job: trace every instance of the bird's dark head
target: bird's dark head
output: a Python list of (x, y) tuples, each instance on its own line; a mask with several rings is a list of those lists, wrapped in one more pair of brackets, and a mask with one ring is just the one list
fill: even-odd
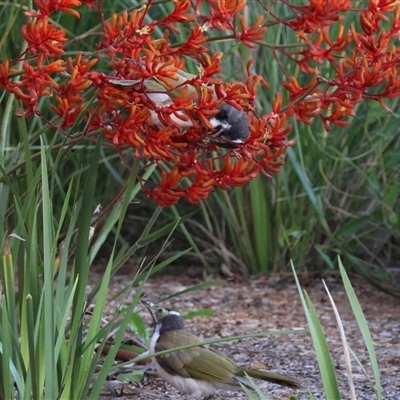
[[(243, 143), (247, 138), (249, 134), (249, 120), (246, 113), (226, 103), (222, 103), (219, 108), (219, 113), (209, 120), (216, 131), (212, 134), (212, 139), (217, 139), (211, 141), (214, 143), (224, 147), (236, 147), (236, 144)], [(225, 142), (225, 146), (223, 144)]]
[(158, 327), (160, 334), (163, 333), (174, 330), (184, 330), (184, 322), (180, 314), (176, 311), (171, 309), (160, 307), (152, 303), (142, 300), (141, 302), (147, 307), (150, 313), (155, 324), (156, 328)]

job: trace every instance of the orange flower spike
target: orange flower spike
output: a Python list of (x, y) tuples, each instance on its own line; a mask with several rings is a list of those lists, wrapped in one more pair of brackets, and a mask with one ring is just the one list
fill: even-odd
[(210, 4), (210, 8), (209, 12), (211, 16), (208, 20), (209, 24), (213, 27), (220, 30), (225, 29), (229, 29), (233, 30), (232, 22), (236, 14), (240, 12), (245, 8), (247, 1), (245, 0), (218, 0), (220, 1), (206, 0)]
[(383, 13), (384, 12), (392, 12), (394, 11), (399, 7), (398, 0), (369, 0), (368, 7), (369, 10), (373, 12), (379, 13), (379, 12)]
[(342, 22), (341, 24), (340, 22), (337, 36), (337, 39), (339, 39), (343, 38), (343, 35), (345, 31), (345, 26)]
[(377, 53), (377, 49), (376, 44), (371, 36), (367, 37), (366, 37), (363, 35), (358, 35), (358, 39), (360, 46), (360, 50), (362, 50), (368, 54), (373, 56)]
[(381, 32), (378, 37), (377, 44), (378, 49), (380, 49), (382, 53), (385, 52), (389, 44), (390, 39), (390, 35), (386, 32)]
[(232, 175), (236, 175), (236, 176), (246, 173), (247, 168), (250, 166), (250, 162), (242, 159), (240, 159), (236, 161), (231, 171)]
[(228, 153), (224, 155), (223, 163), (222, 167), (220, 171), (221, 172), (227, 173), (231, 171), (232, 167), (232, 159), (231, 157)]
[(241, 82), (233, 82), (235, 83), (231, 83), (227, 89), (227, 95), (228, 99), (226, 100), (230, 100), (235, 101), (240, 99), (243, 100), (250, 100), (252, 99), (252, 95), (247, 91), (247, 88), (245, 84)]
[(267, 29), (267, 27), (261, 25), (265, 17), (259, 16), (254, 24), (248, 28), (246, 28), (246, 19), (242, 14), (240, 17), (241, 33), (237, 35), (237, 38), (244, 44), (249, 47), (254, 48), (256, 45), (256, 41), (262, 40)]
[(253, 60), (255, 59), (251, 59), (247, 62), (246, 67), (246, 72), (248, 76), (252, 76), (253, 74), (252, 75), (252, 70), (251, 70), (255, 61)]
[[(42, 74), (58, 74), (63, 72), (67, 70), (66, 66), (64, 66), (64, 60), (57, 60), (44, 66), (43, 68), (42, 64), (43, 58), (43, 54), (41, 54), (38, 58), (38, 71)], [(39, 63), (39, 59), (40, 61), (40, 66)]]
[(23, 26), (21, 30), (21, 34), (29, 46), (29, 51), (34, 54), (40, 52), (50, 56), (58, 56), (65, 53), (61, 45), (69, 40), (65, 36), (65, 31), (63, 30), (56, 29), (54, 25), (50, 23), (47, 17), (44, 18), (29, 22), (28, 24)]
[(153, 199), (157, 204), (163, 207), (169, 207), (176, 204), (184, 195), (184, 192), (182, 191), (168, 189), (168, 190), (157, 188), (154, 189), (153, 192), (145, 188), (144, 190), (149, 198)]
[(291, 76), (290, 78), (290, 82), (282, 81), (281, 83), (284, 88), (289, 91), (294, 98), (298, 96), (302, 91), (302, 87), (299, 84), (296, 78), (297, 77)]
[(16, 86), (12, 88), (12, 92), (18, 100), (21, 100), (23, 104), (28, 105), (32, 105), (32, 107), (36, 107), (37, 106), (38, 98), (37, 93), (36, 93), (32, 91), (30, 95), (23, 93), (21, 89), (17, 86)]
[(75, 79), (80, 75), (79, 70), (80, 69), (76, 66), (73, 66), (70, 70), (71, 73), (70, 80), (71, 81), (77, 80)]
[(112, 32), (116, 32), (116, 31), (121, 29), (124, 24), (123, 23), (123, 16), (125, 16), (125, 21), (127, 18), (127, 12), (125, 9), (120, 15), (114, 12), (112, 13), (110, 18), (109, 21), (105, 21), (103, 27), (104, 25), (104, 31)]
[(165, 17), (159, 21), (159, 24), (164, 26), (179, 34), (180, 32), (178, 28), (171, 23), (177, 23), (179, 22), (184, 23), (188, 23), (196, 21), (196, 16), (192, 13), (187, 12), (191, 7), (190, 0), (181, 0), (179, 1), (173, 1), (175, 7), (173, 11)]
[(76, 91), (81, 92), (85, 90), (91, 86), (92, 82), (88, 79), (84, 79), (81, 75), (78, 66), (75, 66), (75, 67), (71, 74), (70, 81), (70, 82), (73, 87), (73, 89), (76, 93)]
[(25, 60), (23, 63), (23, 68), (25, 72), (22, 76), (23, 80), (32, 79), (37, 79), (46, 80), (48, 79), (55, 83), (50, 77), (49, 74), (53, 74), (63, 72), (67, 69), (63, 66), (64, 62), (63, 60), (57, 60), (49, 64), (43, 66), (43, 62), (46, 60), (44, 54), (39, 54), (36, 61), (37, 67), (36, 69), (27, 62)]
[(103, 28), (104, 34), (99, 48), (103, 48), (107, 49), (111, 55), (118, 49), (115, 49), (124, 38), (123, 32), (125, 28), (128, 24), (128, 18), (127, 11), (125, 10), (120, 14), (112, 13), (110, 21), (104, 21)]
[[(76, 56), (74, 61), (76, 66), (79, 68), (79, 73), (82, 75), (86, 74), (98, 61), (99, 60), (95, 58), (88, 60), (90, 59), (83, 59), (82, 61), (82, 53), (78, 53)], [(67, 60), (67, 65), (69, 70), (72, 71), (74, 68), (73, 60), (70, 56)]]
[(210, 89), (212, 88), (206, 85), (207, 84), (202, 84), (200, 87), (196, 85), (194, 88), (196, 90), (197, 96), (193, 93), (196, 98), (196, 104), (198, 108), (201, 108), (205, 106), (209, 109), (210, 108), (217, 107), (218, 104), (214, 100), (214, 90)]
[(179, 68), (175, 65), (175, 60), (171, 58), (166, 61), (162, 63), (161, 63), (157, 60), (153, 60), (152, 65), (152, 70), (154, 70), (158, 75), (176, 80), (178, 80), (176, 74)]
[(175, 167), (175, 168), (168, 173), (164, 170), (162, 171), (161, 176), (161, 183), (160, 185), (162, 189), (166, 189), (175, 188), (178, 184), (180, 180), (180, 176), (178, 168)]
[(12, 89), (15, 85), (15, 83), (9, 80), (10, 75), (19, 71), (15, 69), (11, 69), (9, 66), (9, 61), (7, 58), (1, 63), (0, 64), (0, 88), (3, 87), (8, 91), (11, 91)]
[(261, 82), (264, 88), (268, 87), (268, 85), (264, 78), (258, 75), (252, 75), (247, 78), (246, 82), (246, 88), (249, 94), (250, 94), (249, 99), (252, 103), (256, 98), (257, 90), (257, 88)]
[(334, 47), (335, 52), (343, 52), (348, 48), (351, 43), (351, 35), (352, 34), (348, 33), (344, 36), (343, 36), (336, 41), (335, 48)]
[[(127, 140), (135, 149), (141, 149), (145, 148), (146, 144), (145, 140), (143, 138), (139, 132), (135, 131), (131, 132), (122, 134)], [(141, 159), (143, 159), (139, 151), (135, 154)]]
[[(30, 64), (26, 61), (25, 60), (22, 64), (22, 67), (25, 72), (22, 75), (22, 79), (25, 80), (29, 78), (37, 78), (35, 77), (39, 74), (38, 73), (31, 64)], [(41, 62), (41, 57), (39, 56), (36, 61), (40, 66)]]
[(154, 62), (155, 54), (153, 53), (147, 53), (145, 58), (144, 61), (145, 70), (144, 72), (143, 79), (148, 78), (153, 76), (155, 72), (154, 69), (154, 67), (158, 64)]
[[(227, 189), (232, 186), (241, 186), (245, 183), (249, 181), (252, 177), (246, 174), (245, 170), (249, 167), (250, 163), (241, 159), (237, 160), (233, 166), (230, 154), (226, 154), (223, 161), (223, 165), (221, 169), (213, 174), (215, 181), (217, 186), (223, 189)], [(241, 176), (244, 172), (246, 176)]]
[(183, 109), (188, 110), (192, 110), (194, 109), (194, 105), (193, 100), (196, 96), (196, 95), (197, 94), (193, 93), (188, 94), (189, 89), (187, 85), (182, 87), (182, 89), (178, 96), (174, 98), (174, 102), (171, 106), (172, 109), (177, 110)]
[(214, 191), (214, 183), (215, 185), (214, 179), (207, 179), (207, 176), (203, 177), (196, 176), (196, 180), (193, 183), (189, 188), (185, 190), (184, 198), (189, 202), (193, 204), (197, 203), (201, 200), (203, 200), (207, 198), (210, 192)]
[(55, 80), (51, 78), (50, 73), (61, 72), (65, 71), (66, 67), (60, 66), (63, 64), (63, 60), (58, 60), (50, 64), (43, 66), (44, 56), (43, 54), (40, 54), (36, 60), (37, 64), (37, 68), (36, 69), (27, 62), (23, 62), (23, 68), (25, 72), (22, 75), (22, 80), (17, 84), (21, 87), (28, 88), (37, 92), (38, 96), (47, 96), (52, 93), (47, 89), (49, 86), (53, 88), (58, 88), (59, 84)]
[(174, 157), (172, 153), (168, 152), (163, 149), (158, 145), (156, 143), (150, 142), (152, 143), (146, 143), (146, 145), (144, 149), (146, 152), (146, 158), (153, 159), (153, 160), (172, 161)]
[(58, 116), (62, 118), (61, 127), (72, 127), (76, 122), (77, 117), (80, 113), (82, 109), (82, 105), (73, 104), (69, 103), (67, 99), (64, 98), (62, 99), (57, 96), (57, 101), (59, 102), (59, 106), (50, 105), (50, 107)]
[(155, 77), (158, 80), (162, 82), (171, 89), (174, 90), (179, 82), (179, 80), (176, 74), (178, 69), (174, 65), (174, 60), (170, 60), (162, 64), (161, 64), (156, 61), (153, 62), (150, 71), (154, 71), (151, 76)]
[[(142, 158), (141, 154), (137, 151), (137, 149), (143, 146), (137, 139), (135, 134), (137, 133), (135, 132), (127, 135), (125, 135), (127, 144), (131, 147), (136, 150), (135, 153), (135, 157), (141, 160)], [(115, 132), (111, 133), (111, 139), (110, 137), (110, 133), (106, 136), (108, 140), (112, 140), (112, 135), (113, 137), (114, 133)]]
[(30, 11), (23, 13), (29, 17), (42, 18), (47, 16), (56, 11), (60, 11), (68, 13), (74, 16), (79, 19), (81, 15), (77, 11), (69, 7), (77, 7), (81, 5), (81, 2), (77, 0), (56, 0), (58, 1), (50, 0), (33, 0), (38, 8), (40, 13), (30, 12)]
[(277, 92), (276, 92), (274, 96), (274, 98), (272, 104), (272, 112), (277, 114), (279, 113), (282, 106), (283, 99), (281, 94)]
[(144, 27), (143, 26), (143, 22), (146, 16), (148, 8), (148, 6), (144, 5), (141, 8), (133, 10), (130, 15), (129, 20), (128, 26), (133, 30), (131, 31), (139, 30)]
[(135, 124), (142, 124), (147, 121), (150, 115), (149, 116), (149, 111), (147, 108), (139, 106), (135, 103), (130, 105), (130, 114), (129, 118), (135, 121)]
[[(274, 168), (269, 160), (264, 160), (263, 166), (264, 168), (260, 171), (268, 178), (272, 178), (270, 174), (268, 173), (272, 173), (276, 174), (280, 172), (280, 169), (278, 168)], [(280, 166), (284, 164), (284, 161), (283, 161), (278, 165)]]
[[(206, 53), (202, 54), (202, 57), (204, 69), (204, 74), (207, 75), (209, 74), (212, 75), (216, 73), (220, 72), (221, 65), (224, 54), (221, 52), (215, 52), (210, 56), (210, 55)], [(208, 71), (208, 74), (205, 72)]]
[(56, 106), (52, 104), (51, 103), (50, 107), (58, 116), (63, 117), (66, 113), (67, 110), (70, 106), (67, 99), (63, 98), (62, 98), (59, 96), (55, 95), (54, 97), (57, 102), (60, 105)]
[(178, 48), (173, 49), (182, 54), (193, 54), (197, 55), (197, 54), (206, 52), (207, 48), (203, 44), (207, 42), (209, 38), (204, 33), (203, 28), (199, 25), (195, 26), (197, 27), (191, 29), (190, 34), (188, 38), (185, 43)]

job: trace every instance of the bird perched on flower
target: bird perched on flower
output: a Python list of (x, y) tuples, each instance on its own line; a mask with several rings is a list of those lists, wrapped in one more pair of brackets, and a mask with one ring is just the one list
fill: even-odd
[[(199, 120), (196, 110), (199, 97), (204, 97), (201, 91), (205, 90), (212, 95), (208, 97), (210, 103), (216, 103), (217, 99), (213, 85), (201, 85), (200, 88), (195, 84), (197, 76), (172, 66), (168, 66), (162, 71), (169, 76), (159, 76), (155, 75), (149, 78), (136, 80), (115, 78), (108, 81), (114, 85), (132, 88), (142, 93), (148, 106), (151, 122), (157, 126), (167, 126), (172, 124), (180, 128), (188, 128), (194, 126)], [(206, 125), (210, 126), (209, 138), (211, 142), (223, 147), (235, 147), (245, 141), (249, 134), (249, 120), (246, 113), (240, 109), (240, 105), (234, 106), (223, 101), (212, 110), (208, 120), (203, 119)], [(181, 99), (184, 106), (180, 107), (177, 103), (181, 104)]]

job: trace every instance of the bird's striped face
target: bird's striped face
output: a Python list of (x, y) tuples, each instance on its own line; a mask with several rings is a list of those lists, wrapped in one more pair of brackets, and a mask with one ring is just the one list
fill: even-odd
[[(223, 147), (235, 147), (235, 144), (243, 143), (247, 138), (249, 134), (249, 120), (245, 112), (237, 109), (234, 107), (225, 103), (222, 103), (218, 114), (210, 120), (210, 122), (216, 131), (211, 135), (218, 139), (222, 139), (222, 141), (211, 141)], [(222, 144), (225, 140), (226, 145)]]

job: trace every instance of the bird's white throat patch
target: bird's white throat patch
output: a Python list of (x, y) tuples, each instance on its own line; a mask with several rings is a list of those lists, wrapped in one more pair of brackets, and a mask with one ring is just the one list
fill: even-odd
[(210, 119), (210, 122), (211, 124), (214, 128), (219, 126), (220, 127), (220, 131), (227, 130), (231, 129), (232, 127), (233, 126), (226, 121), (222, 121), (217, 119), (217, 118), (214, 117)]
[[(153, 357), (152, 360), (154, 366), (159, 376), (166, 381), (176, 388), (182, 393), (190, 394), (195, 397), (210, 396), (216, 393), (218, 389), (217, 385), (210, 382), (198, 380), (191, 378), (185, 378), (178, 375), (174, 375), (170, 374), (162, 368), (155, 357)], [(160, 335), (161, 324), (157, 324), (154, 332), (151, 338), (149, 348), (149, 353), (154, 355), (155, 351), (155, 347)], [(180, 315), (177, 311), (171, 311), (168, 313), (176, 315)]]

